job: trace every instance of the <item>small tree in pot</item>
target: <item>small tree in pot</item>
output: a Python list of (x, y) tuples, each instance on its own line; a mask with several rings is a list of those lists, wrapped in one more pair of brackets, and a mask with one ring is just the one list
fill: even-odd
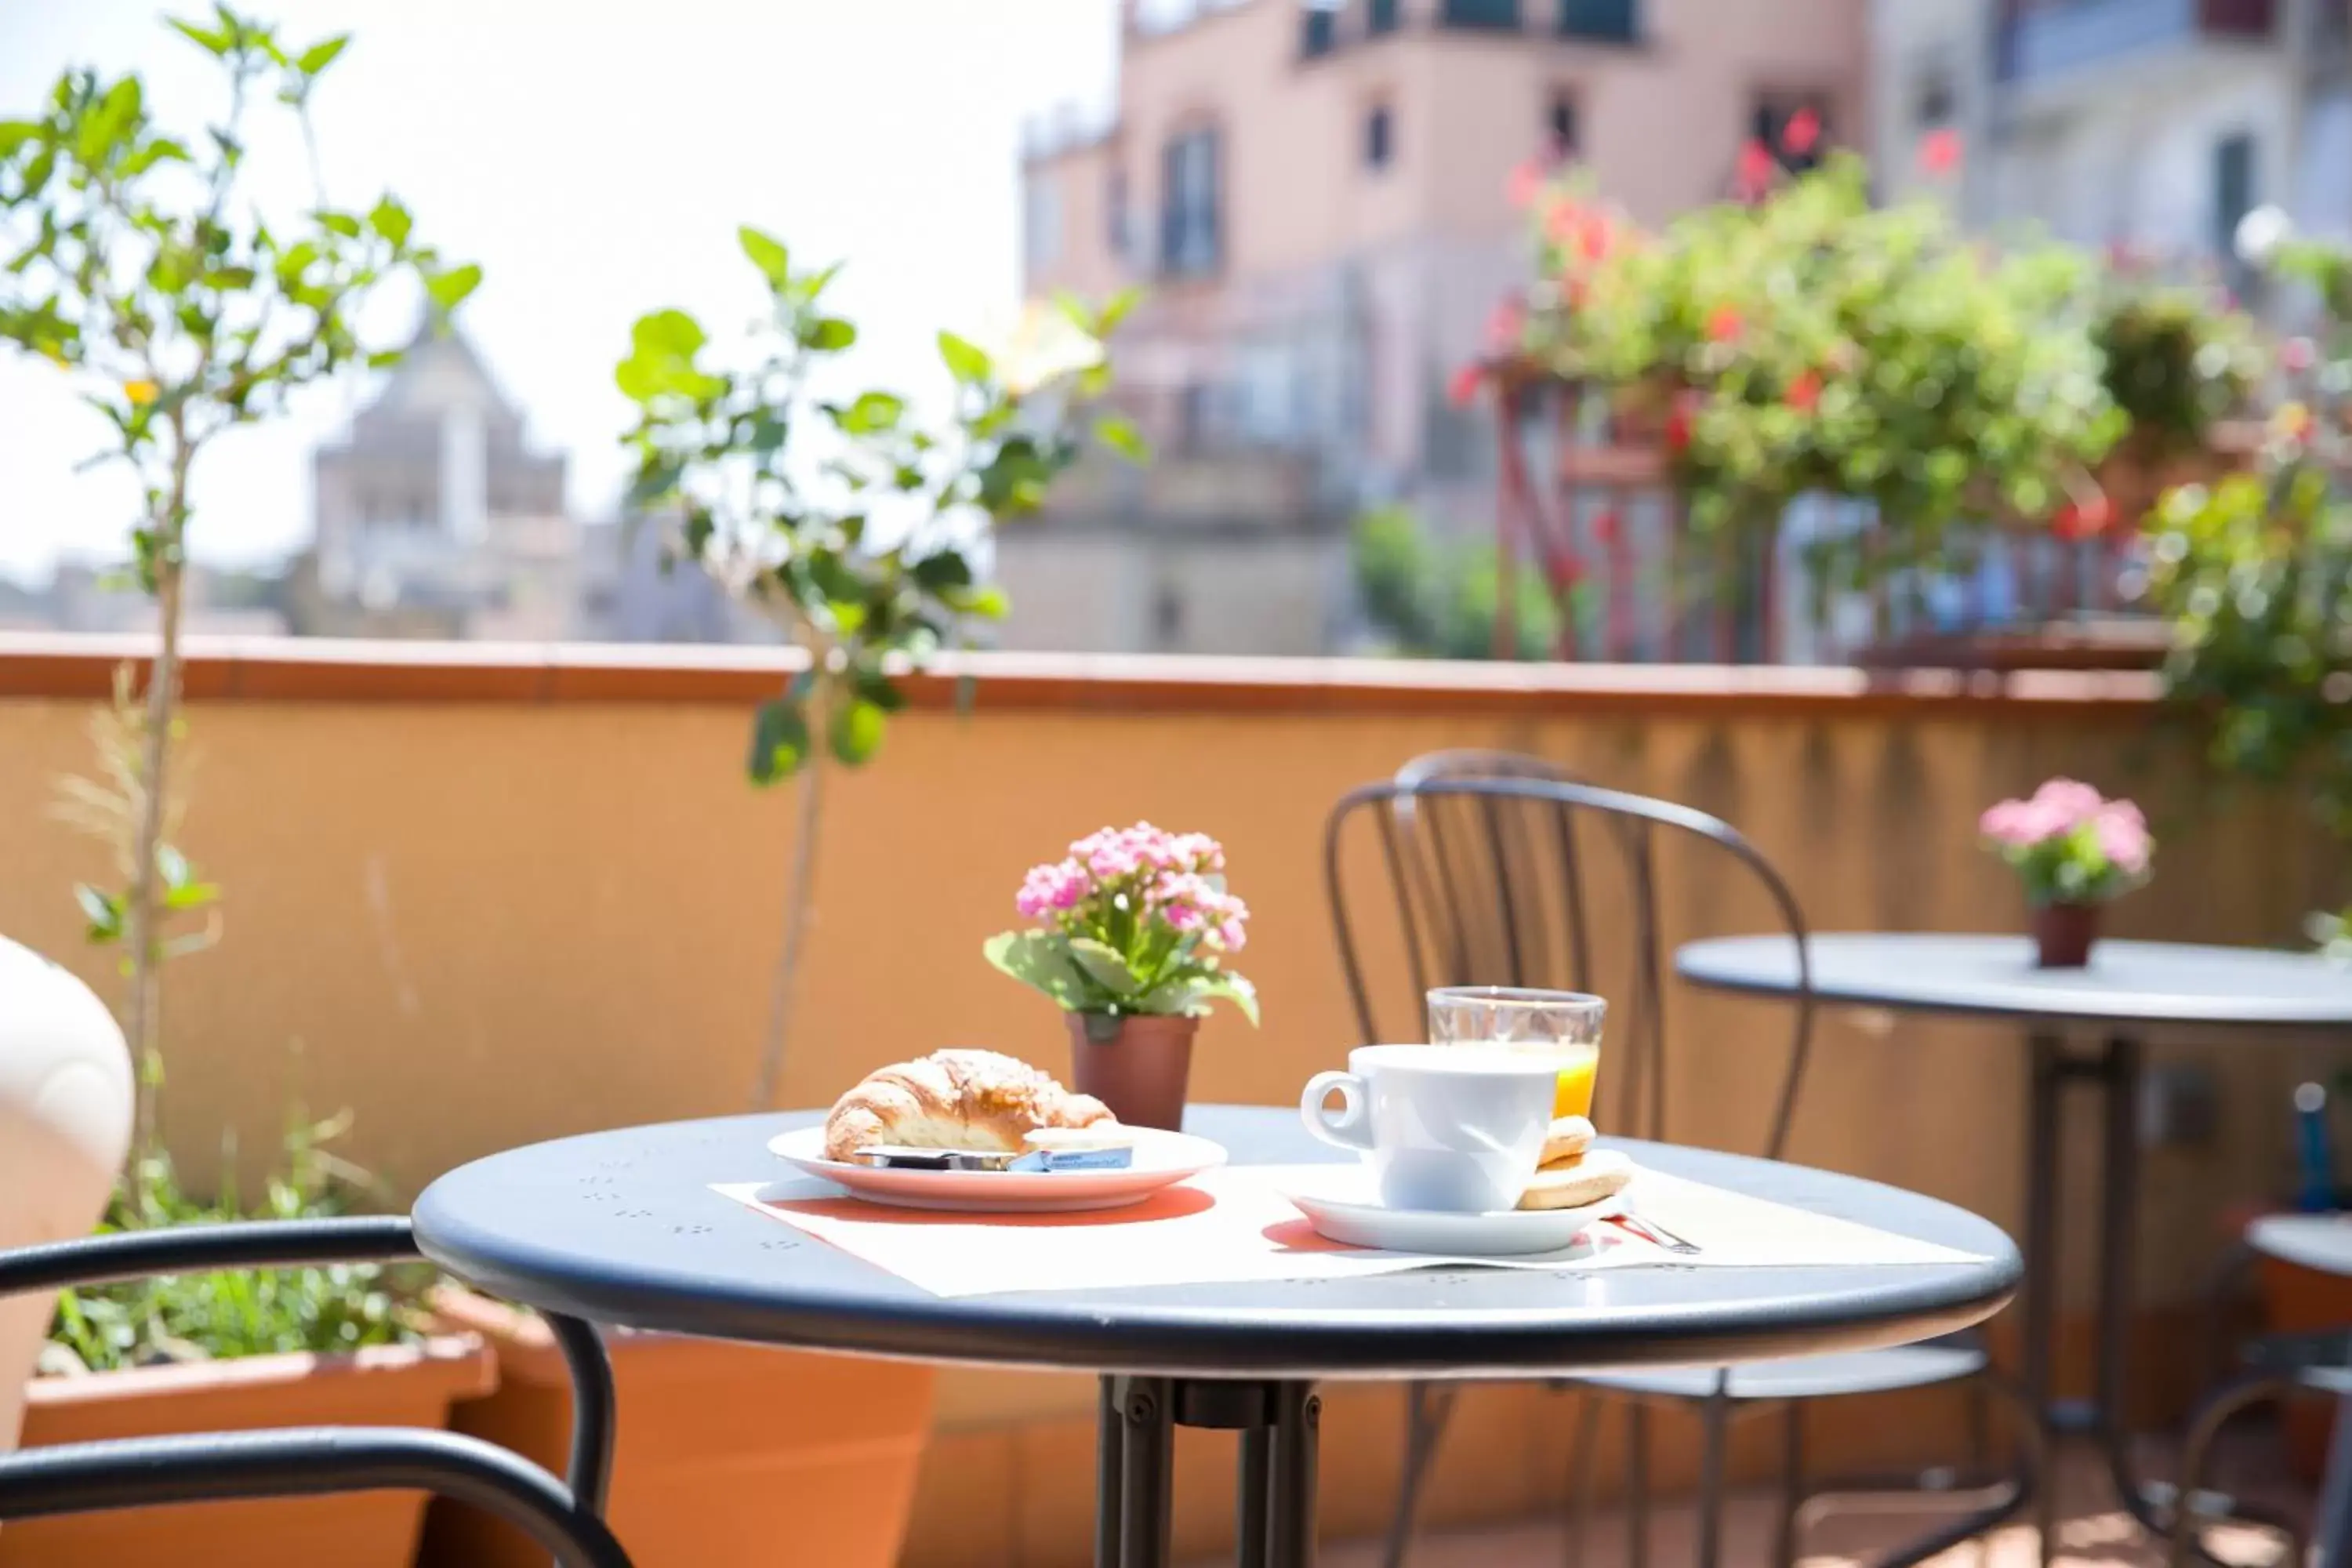
[[(893, 675), (960, 637), (967, 619), (1002, 619), (1008, 604), (1001, 588), (979, 581), (975, 550), (994, 524), (1034, 511), (1080, 449), (1078, 405), (1108, 390), (1109, 369), (1102, 342), (1136, 300), (1128, 293), (1095, 311), (1074, 303), (1034, 307), (994, 352), (942, 331), (938, 348), (956, 390), (952, 421), (938, 432), (913, 422), (902, 396), (876, 389), (842, 401), (817, 397), (808, 383), (822, 363), (856, 343), (855, 324), (824, 310), (822, 298), (839, 268), (796, 268), (783, 242), (746, 226), (738, 241), (768, 289), (769, 312), (728, 358), (712, 352), (708, 332), (688, 312), (666, 309), (640, 318), (615, 381), (641, 412), (626, 440), (638, 463), (631, 502), (672, 507), (683, 517), (677, 544), (730, 591), (774, 622), (806, 661), (754, 714), (747, 773), (756, 785), (797, 780), (799, 816), (787, 879), (783, 937), (751, 1106), (770, 1109), (778, 1090), (814, 890), (827, 757), (850, 768), (869, 761), (903, 700)], [(1090, 425), (1103, 444), (1139, 459), (1144, 446), (1126, 420), (1102, 413)], [(827, 449), (821, 462), (805, 456), (812, 438)]]

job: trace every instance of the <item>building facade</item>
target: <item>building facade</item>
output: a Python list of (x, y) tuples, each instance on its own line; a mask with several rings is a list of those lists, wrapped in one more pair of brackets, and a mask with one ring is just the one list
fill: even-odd
[[(1559, 151), (1589, 168), (1601, 192), (1651, 223), (1726, 194), (1744, 140), (1810, 108), (1834, 139), (1864, 125), (1867, 0), (1351, 0), (1322, 8), (1290, 0), (1129, 0), (1116, 119), (1097, 128), (1066, 123), (1042, 132), (1024, 157), (1024, 281), (1029, 293), (1098, 296), (1138, 283), (1150, 294), (1116, 342), (1117, 397), (1156, 443), (1160, 468), (1220, 468), (1234, 491), (1242, 465), (1265, 469), (1259, 494), (1192, 514), (1155, 512), (1145, 487), (1076, 486), (1040, 525), (1003, 541), (1000, 565), (1015, 602), (1008, 639), (1034, 646), (1046, 634), (1036, 602), (1093, 581), (1118, 609), (1117, 647), (1198, 647), (1187, 626), (1276, 627), (1230, 651), (1312, 651), (1348, 636), (1345, 523), (1363, 505), (1402, 500), (1457, 531), (1492, 529), (1494, 436), (1484, 413), (1454, 407), (1445, 392), (1452, 372), (1480, 353), (1496, 300), (1525, 282), (1529, 246), (1510, 188), (1515, 169)], [(1264, 589), (1274, 602), (1209, 616), (1195, 609), (1185, 583), (1212, 582), (1228, 597)]]
[(1876, 159), (1892, 195), (1921, 185), (1915, 152), (1928, 132), (1950, 128), (1964, 134), (1969, 167), (1958, 184), (1969, 220), (1981, 224), (2026, 221), (2085, 247), (2126, 246), (2161, 265), (2213, 265), (2236, 273), (2231, 237), (2243, 214), (2263, 204), (2284, 207), (2305, 230), (2352, 238), (2352, 5), (2346, 0), (1874, 0)]
[(566, 458), (530, 448), (521, 418), (466, 338), (451, 331), (421, 335), (374, 400), (356, 415), (345, 440), (321, 447), (313, 456), (315, 541), (290, 575), (297, 631), (328, 635), (425, 635), (515, 640), (547, 640), (582, 635), (586, 626), (579, 528), (567, 509)]

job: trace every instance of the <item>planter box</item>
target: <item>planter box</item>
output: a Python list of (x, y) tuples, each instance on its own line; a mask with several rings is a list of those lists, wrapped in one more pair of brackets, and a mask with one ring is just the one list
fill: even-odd
[[(935, 1373), (928, 1366), (649, 1333), (608, 1333), (617, 1391), (616, 1464), (607, 1519), (639, 1568), (765, 1568), (782, 1561), (824, 1563), (827, 1568), (889, 1568), (899, 1555), (930, 1424)], [(440, 1322), (477, 1332), (496, 1347), (500, 1370), (495, 1394), (459, 1405), (452, 1425), (562, 1474), (567, 1457), (572, 1405), (568, 1371), (551, 1335), (536, 1317), (458, 1289), (446, 1288), (433, 1298)], [(454, 1504), (434, 1505), (420, 1561), (431, 1568), (544, 1568), (545, 1554), (505, 1524)]]
[[(496, 1360), (479, 1337), (459, 1335), (338, 1354), (279, 1354), (33, 1380), (27, 1384), (22, 1447), (158, 1435), (329, 1425), (445, 1428), (453, 1400), (482, 1396), (495, 1387)], [(232, 1563), (243, 1568), (407, 1568), (416, 1550), (426, 1500), (422, 1493), (386, 1491), (341, 1496), (179, 1505), (28, 1521), (0, 1528), (0, 1568), (69, 1568), (102, 1564)]]

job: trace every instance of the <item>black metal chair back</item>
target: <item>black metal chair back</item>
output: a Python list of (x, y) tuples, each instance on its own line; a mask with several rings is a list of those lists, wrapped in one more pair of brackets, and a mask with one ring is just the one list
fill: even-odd
[[(1423, 1038), (1423, 992), (1435, 986), (1486, 984), (1580, 990), (1607, 996), (1609, 1051), (1601, 1081), (1608, 1126), (1661, 1139), (1668, 1128), (1665, 1062), (1667, 949), (1660, 921), (1659, 840), (1695, 840), (1706, 855), (1760, 888), (1798, 951), (1799, 989), (1790, 1007), (1787, 1055), (1761, 1152), (1781, 1157), (1808, 1059), (1814, 1002), (1802, 914), (1789, 887), (1763, 855), (1726, 822), (1687, 807), (1571, 781), (1542, 760), (1496, 752), (1440, 752), (1414, 761), (1392, 779), (1358, 787), (1336, 805), (1326, 826), (1326, 883), (1337, 945), (1363, 1041)], [(1349, 898), (1350, 851), (1367, 833), (1375, 838), (1393, 926), (1382, 933)], [(1405, 1033), (1382, 1032), (1407, 1018)]]

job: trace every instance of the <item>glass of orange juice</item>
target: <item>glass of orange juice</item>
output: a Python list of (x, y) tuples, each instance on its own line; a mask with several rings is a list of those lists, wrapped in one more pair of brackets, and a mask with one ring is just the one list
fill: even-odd
[(1560, 1061), (1553, 1115), (1591, 1116), (1606, 1004), (1601, 997), (1580, 993), (1515, 987), (1463, 986), (1433, 988), (1425, 994), (1430, 1044), (1494, 1047), (1556, 1055)]

